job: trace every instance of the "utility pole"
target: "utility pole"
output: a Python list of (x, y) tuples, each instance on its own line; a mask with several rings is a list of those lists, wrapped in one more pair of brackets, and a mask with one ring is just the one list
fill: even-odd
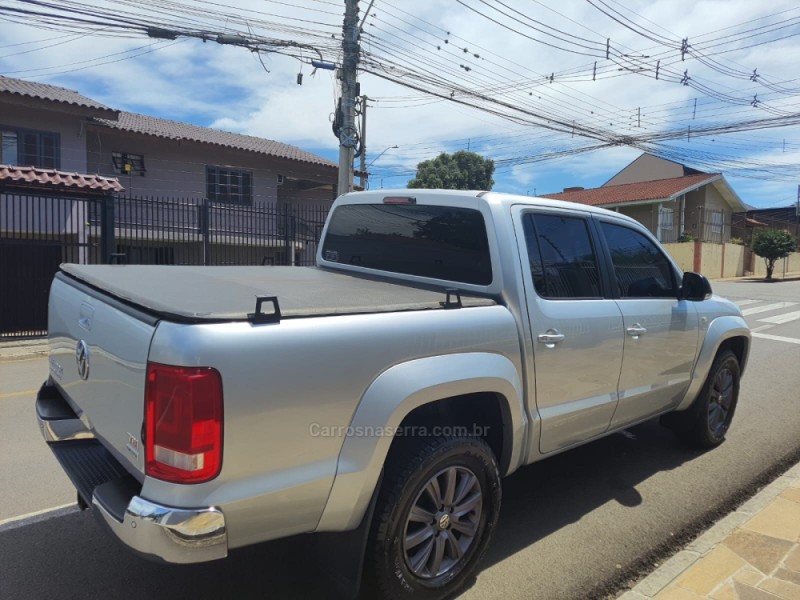
[(360, 96), (361, 102), (361, 129), (360, 152), (360, 169), (361, 173), (360, 178), (360, 185), (363, 191), (366, 189), (367, 175), (366, 157), (367, 147), (367, 103), (369, 99), (366, 95)]
[(359, 59), (358, 0), (345, 0), (345, 12), (343, 28), (343, 60), (340, 74), (341, 86), (341, 102), (342, 120), (339, 135), (340, 142), (338, 183), (337, 194), (341, 195), (352, 190), (354, 149), (358, 138), (355, 126), (355, 99), (357, 92), (357, 68)]

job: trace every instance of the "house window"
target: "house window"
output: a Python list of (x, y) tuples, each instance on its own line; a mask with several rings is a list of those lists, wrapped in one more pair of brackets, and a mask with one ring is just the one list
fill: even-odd
[(721, 236), (723, 228), (723, 213), (720, 211), (711, 211), (711, 228), (712, 234), (717, 236)]
[(142, 155), (119, 152), (112, 152), (112, 161), (115, 173), (122, 174), (137, 174), (144, 177), (145, 171), (144, 159)]
[(55, 133), (43, 132), (29, 130), (1, 129), (0, 134), (0, 163), (9, 165), (26, 166), (32, 166), (42, 168), (59, 168), (59, 135)]
[(252, 173), (245, 171), (222, 167), (206, 166), (207, 197), (210, 201), (215, 202), (250, 205), (252, 201)]

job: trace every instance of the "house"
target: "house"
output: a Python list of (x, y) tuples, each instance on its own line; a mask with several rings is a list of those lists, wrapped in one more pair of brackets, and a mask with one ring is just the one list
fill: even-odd
[(120, 177), (130, 196), (155, 196), (197, 201), (205, 199), (216, 202), (253, 206), (281, 203), (331, 203), (335, 198), (338, 165), (324, 158), (280, 142), (116, 110), (74, 91), (56, 86), (0, 76), (0, 164), (26, 166)]
[(615, 175), (598, 189), (565, 188), (563, 192), (545, 195), (549, 198), (564, 200), (611, 209), (631, 217), (643, 224), (661, 241), (666, 243), (695, 239), (711, 242), (721, 243), (729, 240), (732, 214), (746, 209), (745, 205), (721, 173), (704, 173), (681, 164), (648, 154), (643, 154)]
[[(126, 194), (117, 194), (113, 212), (115, 227), (106, 231), (106, 237), (115, 236), (114, 254), (127, 262), (181, 264), (294, 264), (313, 261), (314, 243), (336, 194), (338, 164), (286, 143), (113, 109), (75, 91), (44, 84), (0, 76), (0, 165), (50, 170), (53, 178), (72, 173), (82, 177), (98, 176), (118, 179)], [(86, 208), (87, 237), (100, 239), (100, 202)], [(0, 242), (20, 232), (0, 218)], [(35, 202), (18, 197), (7, 213), (25, 214), (24, 205)], [(52, 185), (46, 192), (29, 190), (29, 195), (53, 194)]]
[(109, 262), (218, 265), (233, 264), (312, 264), (320, 231), (336, 194), (338, 164), (286, 143), (116, 110), (78, 92), (46, 84), (0, 77), (0, 274), (0, 336), (40, 335), (46, 328), (47, 289), (60, 262)]

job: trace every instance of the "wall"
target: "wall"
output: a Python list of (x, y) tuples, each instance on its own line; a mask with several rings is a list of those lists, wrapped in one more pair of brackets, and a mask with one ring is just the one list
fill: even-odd
[(80, 114), (50, 110), (38, 109), (19, 105), (2, 103), (0, 107), (0, 129), (7, 127), (14, 128), (18, 127), (45, 132), (58, 133), (60, 138), (60, 170), (65, 171), (87, 173), (87, 163), (84, 122), (85, 116)]
[(702, 243), (697, 245), (700, 249), (701, 254), (700, 267), (700, 272), (710, 279), (722, 277), (723, 267), (723, 244)]
[(607, 186), (656, 180), (684, 176), (684, 170), (683, 165), (647, 154), (643, 154), (604, 184), (603, 187)]
[(663, 246), (677, 264), (682, 271), (694, 271), (694, 242), (684, 242), (682, 243), (675, 243), (663, 244)]
[[(683, 271), (696, 271), (695, 264), (696, 252), (699, 252), (699, 271), (710, 279), (714, 279), (741, 276), (745, 274), (744, 256), (746, 251), (743, 246), (729, 243), (721, 244), (694, 242), (685, 242), (683, 243), (663, 244), (663, 246)], [(798, 271), (800, 271), (800, 259), (798, 259)]]
[(724, 251), (723, 272), (722, 277), (736, 277), (744, 275), (745, 266), (744, 264), (745, 250), (744, 246), (736, 244), (724, 244)]

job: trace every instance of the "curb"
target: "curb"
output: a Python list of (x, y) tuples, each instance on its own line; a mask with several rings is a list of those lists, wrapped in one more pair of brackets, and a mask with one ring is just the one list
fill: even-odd
[(631, 589), (618, 596), (616, 600), (651, 600), (677, 579), (697, 562), (709, 553), (739, 527), (748, 521), (766, 507), (777, 497), (796, 482), (800, 482), (800, 463), (798, 463), (732, 512), (712, 526), (665, 562)]
[(46, 338), (38, 338), (36, 339), (14, 341), (0, 342), (0, 360), (5, 359), (18, 359), (38, 357), (45, 358), (48, 352), (48, 342)]

